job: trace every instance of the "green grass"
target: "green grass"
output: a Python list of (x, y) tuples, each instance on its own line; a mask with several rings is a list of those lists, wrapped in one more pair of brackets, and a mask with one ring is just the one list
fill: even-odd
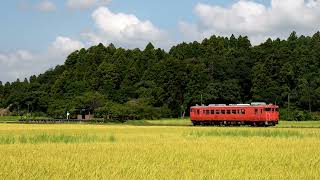
[(192, 124), (189, 118), (183, 118), (185, 119), (177, 118), (175, 119), (169, 119), (153, 120), (147, 120), (146, 122), (152, 125), (157, 125), (174, 126), (191, 126)]
[(320, 175), (320, 128), (286, 128), (218, 127), (168, 126), (142, 126), (130, 125), (58, 124), (0, 124), (0, 179), (318, 179)]
[[(192, 126), (192, 124), (189, 118), (184, 118), (186, 119), (170, 119), (152, 120), (148, 120), (142, 121), (141, 120), (140, 125), (146, 124), (144, 125), (155, 125), (174, 126)], [(279, 121), (279, 124), (275, 126), (281, 128), (289, 128), (293, 127), (302, 128), (312, 128), (310, 127), (316, 128), (320, 128), (320, 121)]]
[[(192, 124), (189, 118), (183, 118), (185, 119), (177, 118), (174, 118), (170, 119), (150, 120), (134, 120), (124, 123), (124, 125), (145, 126), (192, 126)], [(314, 128), (320, 128), (320, 121), (279, 121), (279, 124), (275, 127), (284, 128), (289, 128), (293, 127), (304, 128), (308, 127), (309, 128), (313, 127)], [(0, 123), (8, 123), (19, 122), (20, 116), (5, 116), (1, 117), (0, 115)], [(50, 119), (47, 117), (33, 117), (33, 119)], [(112, 124), (116, 125), (119, 124), (123, 124), (121, 123), (114, 122), (112, 123), (106, 123), (108, 124)], [(93, 120), (92, 124), (96, 124)]]
[(263, 137), (284, 138), (293, 138), (314, 137), (319, 137), (319, 134), (298, 131), (296, 130), (289, 130), (269, 129), (233, 129), (229, 128), (227, 129), (223, 129), (203, 130), (198, 130), (189, 132), (185, 134), (185, 136), (190, 137), (206, 137), (210, 136), (223, 137)]
[(294, 127), (303, 128), (309, 127), (309, 128), (313, 127), (314, 128), (320, 128), (320, 121), (279, 121), (279, 125), (276, 126), (279, 127), (286, 127), (290, 128)]
[[(50, 143), (81, 143), (98, 142), (102, 142), (106, 141), (106, 137), (99, 137), (92, 135), (68, 135), (62, 134), (54, 135), (44, 134), (40, 134), (38, 135), (29, 136), (27, 135), (22, 135), (18, 136), (10, 135), (0, 136), (0, 144), (25, 144), (29, 143), (29, 144)], [(111, 136), (110, 135), (109, 140), (113, 142), (115, 137)]]
[(0, 116), (0, 122), (17, 122), (20, 118), (20, 116)]

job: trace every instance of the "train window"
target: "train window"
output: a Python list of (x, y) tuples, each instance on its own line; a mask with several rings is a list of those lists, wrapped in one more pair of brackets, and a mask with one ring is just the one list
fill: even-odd
[(204, 115), (206, 113), (204, 109), (202, 112)]
[(197, 110), (197, 114), (200, 114), (200, 110)]
[(240, 114), (245, 114), (245, 110), (243, 109), (242, 108), (240, 112), (242, 113)]
[(236, 110), (232, 110), (232, 114), (236, 114), (237, 113)]
[(271, 108), (265, 108), (266, 113), (267, 112), (270, 112), (271, 110)]
[(227, 112), (226, 110), (227, 114), (231, 114), (231, 110), (227, 110)]
[(215, 114), (214, 110), (211, 110), (211, 114)]
[(240, 110), (237, 110), (237, 114), (240, 114)]
[(261, 115), (263, 110), (262, 109), (261, 110), (260, 109)]
[(221, 110), (221, 114), (225, 114), (225, 110)]
[(220, 114), (220, 110), (216, 110), (216, 114)]
[(210, 113), (210, 111), (208, 110), (206, 110), (206, 114), (209, 115)]
[(255, 114), (259, 113), (258, 112), (258, 109), (255, 109)]

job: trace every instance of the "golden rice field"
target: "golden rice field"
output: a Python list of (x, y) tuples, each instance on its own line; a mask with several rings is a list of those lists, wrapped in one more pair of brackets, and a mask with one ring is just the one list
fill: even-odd
[(119, 125), (83, 125), (77, 124), (58, 125), (0, 124), (0, 179), (320, 179), (320, 128), (263, 128), (241, 127), (203, 127), (181, 126), (141, 126)]

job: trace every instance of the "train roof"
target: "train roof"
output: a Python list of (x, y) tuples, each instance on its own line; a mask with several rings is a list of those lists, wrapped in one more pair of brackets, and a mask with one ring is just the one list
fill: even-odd
[(250, 104), (227, 104), (229, 105), (225, 104), (215, 104), (203, 105), (199, 106), (201, 105), (191, 106), (194, 107), (255, 107), (259, 106), (257, 107), (262, 106), (274, 106), (273, 104), (269, 104), (262, 102), (254, 102)]

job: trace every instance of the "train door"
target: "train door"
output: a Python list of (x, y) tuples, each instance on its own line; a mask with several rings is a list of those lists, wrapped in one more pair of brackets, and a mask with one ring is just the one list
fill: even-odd
[(252, 120), (260, 120), (258, 118), (259, 116), (258, 115), (259, 111), (258, 108), (255, 108), (254, 111), (254, 119)]
[(254, 114), (255, 116), (254, 120), (259, 121), (263, 118), (262, 117), (263, 109), (261, 108), (256, 107), (254, 110)]
[(202, 120), (202, 122), (205, 118), (205, 111), (206, 110), (203, 109), (199, 110), (200, 115), (199, 116), (199, 120)]
[(197, 109), (195, 111), (196, 116), (194, 117), (197, 117), (196, 120), (201, 120), (201, 113), (199, 113), (203, 110)]
[(264, 109), (265, 113), (265, 119), (266, 121), (270, 121), (271, 119), (272, 108), (266, 108)]

